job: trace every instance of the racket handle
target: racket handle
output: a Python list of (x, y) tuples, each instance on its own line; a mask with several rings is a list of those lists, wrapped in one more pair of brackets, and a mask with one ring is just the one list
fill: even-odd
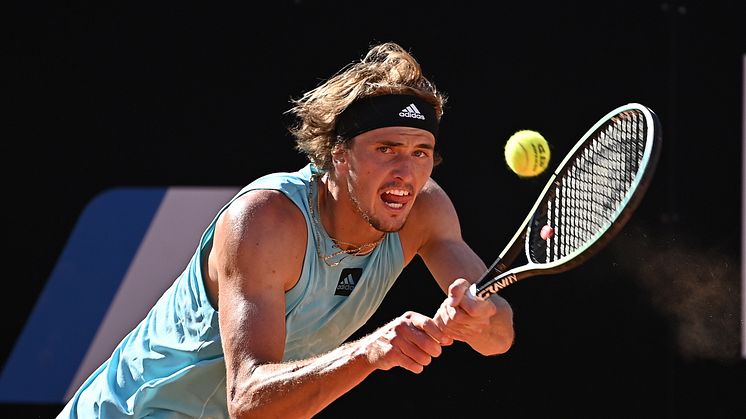
[(482, 299), (476, 295), (477, 285), (476, 283), (472, 283), (468, 289), (468, 292), (470, 296), (476, 299)]

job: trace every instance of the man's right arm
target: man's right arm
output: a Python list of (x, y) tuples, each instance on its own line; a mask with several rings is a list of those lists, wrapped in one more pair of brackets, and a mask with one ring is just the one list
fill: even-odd
[(277, 191), (252, 191), (238, 199), (221, 216), (216, 227), (215, 238), (208, 265), (211, 279), (218, 281), (218, 301), (222, 342), (225, 354), (227, 395), (230, 415), (235, 418), (262, 417), (309, 417), (317, 413), (361, 382), (376, 369), (386, 370), (400, 366), (417, 373), (442, 351), (437, 339), (442, 339), (444, 344), (450, 344), (450, 339), (445, 337), (432, 319), (409, 311), (368, 336), (316, 357), (292, 362), (282, 362), (285, 344), (285, 292), (295, 284), (300, 275), (305, 254), (307, 233), (304, 217), (290, 200)]

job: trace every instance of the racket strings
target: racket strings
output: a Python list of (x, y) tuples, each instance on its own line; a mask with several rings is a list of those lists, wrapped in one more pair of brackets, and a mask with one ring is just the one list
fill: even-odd
[(611, 226), (628, 198), (630, 190), (634, 188), (644, 155), (647, 130), (644, 115), (638, 111), (626, 111), (613, 118), (592, 136), (579, 151), (561, 176), (556, 180), (546, 205), (546, 212), (534, 220), (531, 232), (538, 232), (545, 223), (553, 228), (554, 234), (547, 241), (534, 234), (529, 243), (529, 253), (533, 261), (539, 263), (550, 263), (566, 257), (570, 257), (591, 244), (607, 229)]

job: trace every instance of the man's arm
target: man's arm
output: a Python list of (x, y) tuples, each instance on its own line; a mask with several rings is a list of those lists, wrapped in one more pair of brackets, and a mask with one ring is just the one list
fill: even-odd
[(416, 223), (422, 238), (418, 253), (440, 286), (447, 294), (447, 298), (443, 301), (434, 318), (447, 334), (454, 339), (463, 341), (479, 352), (486, 355), (500, 354), (506, 352), (512, 344), (514, 336), (511, 307), (506, 300), (495, 294), (484, 302), (468, 295), (469, 283), (476, 281), (486, 270), (486, 266), (480, 257), (463, 241), (457, 214), (449, 197), (432, 179), (423, 190), (422, 196), (418, 200), (418, 216), (423, 218)]
[(387, 370), (398, 365), (418, 374), (433, 358), (441, 354), (441, 344), (451, 343), (432, 319), (417, 313), (406, 313), (368, 336), (316, 357), (292, 362), (282, 362), (285, 344), (285, 292), (295, 284), (300, 275), (306, 248), (307, 231), (303, 215), (284, 195), (275, 191), (253, 191), (238, 200), (219, 218), (209, 264), (210, 277), (218, 279), (221, 336), (225, 355), (227, 392), (229, 411), (233, 418), (256, 417), (310, 417), (358, 384), (376, 369)]

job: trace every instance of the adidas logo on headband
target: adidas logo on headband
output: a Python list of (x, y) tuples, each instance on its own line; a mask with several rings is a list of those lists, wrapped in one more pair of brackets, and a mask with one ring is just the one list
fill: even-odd
[(425, 117), (421, 114), (419, 110), (415, 105), (416, 104), (412, 103), (410, 105), (403, 109), (399, 112), (399, 116), (404, 117), (425, 120)]

